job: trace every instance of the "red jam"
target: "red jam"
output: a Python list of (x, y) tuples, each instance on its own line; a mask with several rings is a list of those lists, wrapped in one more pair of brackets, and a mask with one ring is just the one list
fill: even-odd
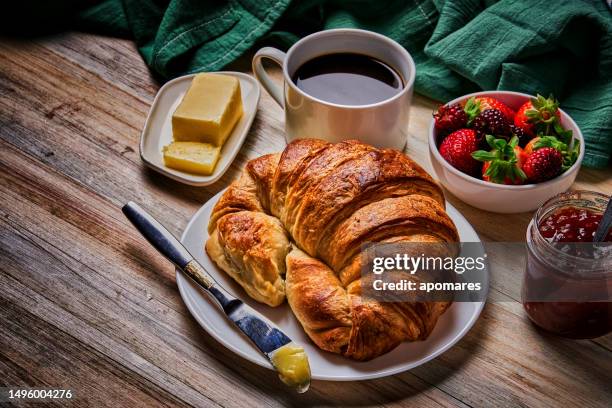
[[(549, 332), (569, 338), (596, 338), (612, 331), (612, 270), (609, 257), (594, 259), (592, 246), (587, 243), (593, 242), (594, 235), (601, 220), (607, 197), (598, 193), (581, 191), (562, 194), (550, 200), (537, 212), (528, 231), (527, 252), (527, 260), (523, 286), (523, 304), (529, 318), (538, 326)], [(608, 232), (605, 241), (612, 242), (612, 232)], [(568, 243), (582, 243), (573, 245)]]
[[(539, 225), (539, 230), (543, 237), (551, 242), (593, 242), (594, 235), (602, 218), (602, 214), (583, 208), (568, 207), (557, 210), (552, 214), (547, 216)], [(604, 241), (608, 242), (612, 242), (612, 229)]]

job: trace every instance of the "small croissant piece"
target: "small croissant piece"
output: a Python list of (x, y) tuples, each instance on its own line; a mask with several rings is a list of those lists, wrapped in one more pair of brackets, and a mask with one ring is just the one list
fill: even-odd
[(216, 228), (206, 244), (206, 250), (210, 257), (225, 271), (242, 286), (251, 297), (270, 306), (277, 306), (285, 301), (285, 284), (282, 278), (285, 274), (285, 259), (291, 246), (286, 233), (279, 220), (261, 212), (240, 211), (227, 214), (218, 219)]
[(367, 360), (388, 352), (402, 342), (426, 339), (451, 302), (381, 302), (361, 297), (361, 249), (365, 242), (418, 242), (450, 244), (459, 240), (456, 228), (444, 209), (444, 197), (441, 189), (422, 168), (402, 153), (391, 149), (381, 149), (356, 141), (346, 141), (334, 144), (315, 139), (301, 139), (288, 144), (282, 153), (263, 156), (250, 161), (239, 179), (232, 183), (214, 207), (209, 224), (210, 238), (205, 248), (217, 265), (235, 279), (252, 298), (272, 306), (282, 303), (286, 297), (293, 312), (313, 342), (322, 349), (358, 360)]

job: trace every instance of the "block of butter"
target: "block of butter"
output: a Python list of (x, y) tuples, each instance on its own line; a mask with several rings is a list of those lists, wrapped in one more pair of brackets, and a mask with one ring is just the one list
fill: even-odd
[(164, 162), (167, 167), (186, 172), (205, 175), (211, 175), (213, 172), (220, 155), (221, 147), (211, 145), (207, 143), (191, 142), (173, 142), (163, 148), (163, 152)]
[(219, 74), (200, 73), (194, 77), (188, 90), (173, 115), (172, 120), (173, 137), (175, 141), (184, 141), (210, 143), (216, 146), (222, 146), (243, 113), (242, 99), (239, 80), (235, 77)]

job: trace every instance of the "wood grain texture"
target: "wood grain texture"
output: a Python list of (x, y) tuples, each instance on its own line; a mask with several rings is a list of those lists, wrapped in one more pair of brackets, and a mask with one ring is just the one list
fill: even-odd
[[(429, 363), (402, 374), (374, 381), (339, 383), (316, 381), (308, 393), (299, 397), (282, 387), (272, 372), (247, 362), (224, 348), (199, 327), (180, 300), (172, 267), (145, 242), (119, 212), (121, 205), (131, 199), (142, 204), (178, 236), (197, 208), (230, 182), (249, 159), (284, 148), (282, 111), (264, 91), (252, 130), (232, 166), (220, 181), (203, 189), (185, 186), (146, 169), (138, 156), (139, 135), (157, 87), (131, 42), (82, 34), (68, 34), (27, 41), (0, 39), (0, 297), (0, 386), (15, 385), (71, 387), (76, 390), (75, 406), (375, 406), (566, 406), (605, 407), (612, 401), (612, 336), (590, 341), (571, 341), (542, 334), (529, 323), (520, 304), (516, 278), (493, 284), (491, 301), (470, 333), (449, 351)], [(500, 216), (477, 210), (449, 197), (486, 241), (522, 241), (531, 214), (508, 215), (500, 229)], [(431, 172), (427, 151), (426, 131), (435, 102), (416, 96), (412, 106), (408, 154)], [(574, 188), (612, 192), (612, 171), (581, 170)], [(233, 65), (234, 70), (249, 71), (248, 55)]]

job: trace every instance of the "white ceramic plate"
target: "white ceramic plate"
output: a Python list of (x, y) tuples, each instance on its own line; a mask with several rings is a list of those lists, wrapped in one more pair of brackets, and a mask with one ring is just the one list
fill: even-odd
[[(419, 342), (405, 342), (387, 354), (367, 362), (356, 362), (340, 356), (320, 350), (308, 338), (286, 303), (276, 308), (261, 304), (253, 300), (226, 274), (215, 266), (204, 250), (204, 244), (208, 238), (207, 227), (212, 209), (223, 190), (209, 201), (193, 216), (180, 240), (190, 252), (195, 257), (220, 285), (271, 320), (293, 340), (304, 346), (308, 355), (313, 379), (340, 381), (363, 380), (383, 377), (405, 371), (420, 365), (436, 357), (451, 347), (465, 335), (474, 324), (484, 306), (484, 302), (455, 302), (444, 314), (427, 340)], [(202, 327), (218, 341), (231, 350), (248, 360), (261, 366), (272, 369), (271, 365), (225, 316), (202, 289), (177, 270), (176, 278), (180, 293), (189, 310)], [(462, 242), (480, 242), (478, 235), (464, 217), (453, 207), (447, 203), (447, 211), (458, 229)]]
[(219, 160), (212, 175), (208, 176), (197, 175), (168, 168), (164, 164), (162, 152), (162, 147), (172, 142), (172, 130), (171, 117), (190, 85), (195, 74), (179, 77), (168, 82), (161, 87), (155, 98), (145, 124), (140, 143), (140, 154), (143, 161), (151, 168), (175, 180), (194, 186), (204, 186), (214, 183), (222, 176), (236, 156), (246, 137), (255, 116), (260, 96), (260, 86), (254, 78), (244, 73), (227, 71), (214, 73), (233, 76), (239, 79), (240, 83), (244, 113), (223, 146)]

